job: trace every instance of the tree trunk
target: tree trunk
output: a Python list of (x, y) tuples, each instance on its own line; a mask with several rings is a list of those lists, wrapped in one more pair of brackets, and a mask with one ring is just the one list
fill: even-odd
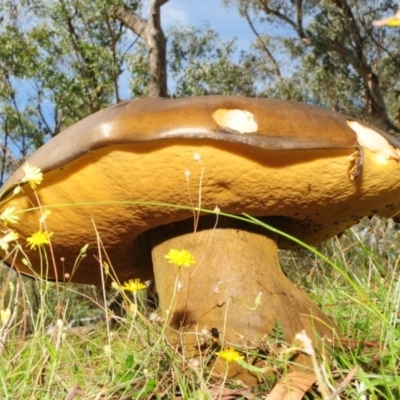
[(161, 26), (161, 6), (169, 0), (152, 0), (150, 8), (150, 17), (148, 21), (144, 20), (132, 11), (125, 7), (121, 8), (116, 11), (116, 17), (127, 27), (140, 37), (147, 44), (149, 51), (149, 73), (150, 77), (148, 97), (168, 97), (167, 79), (166, 44), (166, 39)]

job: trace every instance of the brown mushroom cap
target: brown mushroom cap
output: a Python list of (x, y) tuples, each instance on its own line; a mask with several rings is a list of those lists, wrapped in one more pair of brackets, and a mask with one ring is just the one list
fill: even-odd
[[(26, 210), (38, 205), (37, 196), (42, 207), (52, 210), (46, 221), (48, 230), (54, 233), (51, 239), (57, 271), (57, 279), (62, 280), (66, 276), (77, 282), (100, 284), (99, 247), (96, 231), (118, 278), (122, 281), (132, 278), (146, 279), (151, 276), (150, 247), (145, 232), (158, 226), (191, 217), (194, 213), (188, 209), (156, 206), (145, 201), (196, 207), (201, 186), (201, 207), (213, 210), (216, 204), (224, 212), (236, 214), (246, 213), (258, 217), (268, 217), (273, 225), (311, 244), (323, 241), (355, 224), (361, 217), (375, 214), (390, 217), (400, 209), (400, 168), (397, 162), (397, 149), (400, 143), (387, 134), (373, 130), (378, 138), (382, 138), (384, 150), (374, 148), (348, 125), (351, 118), (314, 107), (285, 101), (221, 96), (173, 100), (159, 99), (136, 100), (114, 106), (94, 114), (69, 128), (47, 143), (30, 157), (29, 164), (42, 169), (45, 178), (35, 194), (27, 184), (23, 186), (23, 192), (3, 202), (3, 207), (14, 206), (19, 210)], [(24, 244), (24, 239), (39, 229), (40, 210), (24, 212), (15, 228)], [(20, 167), (10, 178), (3, 188), (3, 199), (25, 175)], [(39, 252), (23, 247), (33, 267), (40, 265)], [(88, 244), (88, 255), (74, 268), (81, 247)], [(18, 270), (33, 275), (32, 271), (21, 262), (22, 255), (15, 260)], [(358, 162), (359, 174), (356, 179), (350, 179), (349, 174)], [(55, 278), (56, 274), (51, 269), (44, 274), (49, 278)], [(201, 156), (201, 162), (195, 159), (194, 154)], [(363, 129), (366, 125), (355, 123)]]

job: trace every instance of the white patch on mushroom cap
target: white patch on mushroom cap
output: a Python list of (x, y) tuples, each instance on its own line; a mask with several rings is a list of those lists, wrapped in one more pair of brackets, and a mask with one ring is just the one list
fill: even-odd
[(212, 115), (212, 117), (219, 126), (223, 128), (227, 128), (238, 132), (242, 134), (256, 132), (258, 128), (257, 122), (256, 122), (252, 113), (246, 110), (234, 109), (229, 110), (227, 109), (217, 109)]
[(99, 127), (102, 134), (103, 138), (109, 138), (113, 133), (113, 128), (114, 128), (112, 123), (106, 122), (107, 123), (102, 123)]
[(348, 120), (347, 123), (356, 133), (358, 143), (363, 147), (367, 149), (376, 154), (376, 161), (379, 163), (385, 163), (389, 160), (393, 159), (399, 161), (400, 159), (400, 151), (389, 144), (386, 138), (374, 130), (368, 127), (364, 126), (357, 122)]

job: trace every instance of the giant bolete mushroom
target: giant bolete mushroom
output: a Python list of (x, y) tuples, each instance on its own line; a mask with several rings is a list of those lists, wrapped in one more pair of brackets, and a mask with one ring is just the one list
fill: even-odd
[[(196, 333), (214, 328), (224, 332), (224, 339), (231, 343), (254, 342), (269, 334), (276, 323), (280, 324), (288, 341), (304, 328), (310, 336), (331, 334), (336, 324), (282, 274), (277, 257), (277, 247), (291, 247), (293, 243), (251, 224), (215, 215), (203, 216), (194, 225), (192, 208), (158, 206), (154, 203), (191, 206), (212, 210), (217, 205), (222, 212), (238, 215), (246, 213), (259, 218), (309, 244), (320, 243), (356, 224), (362, 216), (376, 215), (390, 217), (400, 209), (400, 191), (399, 142), (388, 135), (342, 115), (306, 105), (284, 101), (225, 96), (182, 99), (147, 99), (130, 101), (101, 111), (70, 127), (47, 143), (29, 158), (29, 164), (41, 168), (44, 174), (43, 182), (35, 192), (26, 184), (18, 195), (8, 196), (25, 174), (20, 167), (3, 187), (3, 205), (26, 211), (15, 228), (22, 239), (38, 230), (41, 209), (52, 208), (46, 222), (51, 238), (54, 260), (45, 271), (38, 252), (24, 247), (24, 252), (5, 259), (7, 263), (30, 275), (36, 273), (46, 278), (101, 285), (100, 255), (106, 253), (116, 279), (123, 282), (131, 278), (149, 279), (154, 273), (161, 308), (171, 316), (170, 337), (190, 331), (183, 339), (187, 348), (195, 348)], [(165, 255), (170, 248), (190, 250), (198, 262), (190, 268), (177, 268), (168, 264)], [(75, 266), (75, 261), (81, 247), (89, 243), (88, 255)], [(253, 306), (260, 292), (261, 306)], [(30, 261), (30, 267), (21, 261), (27, 255)]]

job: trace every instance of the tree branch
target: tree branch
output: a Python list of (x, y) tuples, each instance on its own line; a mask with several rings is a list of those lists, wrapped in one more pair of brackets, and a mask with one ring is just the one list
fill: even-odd
[(134, 33), (140, 37), (147, 43), (147, 34), (146, 30), (147, 26), (147, 22), (134, 13), (128, 9), (124, 8), (119, 8), (121, 9), (116, 10), (116, 16), (127, 28), (131, 29)]
[(297, 33), (298, 31), (298, 27), (296, 23), (286, 16), (278, 11), (269, 7), (268, 8), (268, 4), (267, 0), (258, 0), (259, 3), (261, 8), (266, 14), (275, 16), (277, 18), (291, 26)]
[(279, 65), (263, 39), (255, 28), (253, 23), (248, 12), (248, 8), (246, 7), (245, 11), (244, 9), (244, 14), (249, 25), (254, 34), (257, 38), (261, 44), (263, 49), (269, 58), (273, 65), (274, 66), (273, 70), (271, 70), (267, 71), (280, 78), (282, 78), (280, 70)]
[(116, 17), (127, 27), (143, 39), (149, 50), (149, 73), (150, 77), (148, 97), (168, 97), (167, 80), (166, 42), (165, 36), (161, 26), (161, 6), (165, 4), (169, 0), (152, 0), (150, 7), (150, 17), (148, 21), (141, 18), (132, 11), (126, 8), (121, 8), (116, 11)]

